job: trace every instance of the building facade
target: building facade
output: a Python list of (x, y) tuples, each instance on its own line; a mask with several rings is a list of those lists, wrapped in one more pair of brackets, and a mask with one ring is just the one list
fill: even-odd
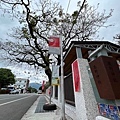
[(16, 83), (14, 85), (16, 89), (21, 89), (21, 93), (26, 93), (28, 89), (29, 85), (29, 80), (28, 79), (20, 78), (16, 78)]

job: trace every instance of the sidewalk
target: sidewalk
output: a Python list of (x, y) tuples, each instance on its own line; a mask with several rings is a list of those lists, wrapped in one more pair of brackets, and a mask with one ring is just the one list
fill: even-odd
[[(60, 110), (61, 112), (60, 108), (57, 108), (57, 110), (48, 112), (35, 113), (36, 111), (37, 106), (38, 108), (38, 104), (40, 101), (41, 94), (38, 98), (30, 108), (27, 112), (22, 118), (21, 120), (60, 120), (61, 116), (61, 114)], [(66, 118), (68, 119), (66, 120), (72, 120), (70, 119)], [(47, 99), (46, 99), (47, 101), (49, 100)]]

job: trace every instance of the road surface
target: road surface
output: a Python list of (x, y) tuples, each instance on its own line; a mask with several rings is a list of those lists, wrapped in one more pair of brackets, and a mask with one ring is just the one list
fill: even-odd
[(39, 96), (40, 95), (34, 94), (23, 94), (25, 95), (21, 94), (16, 94), (18, 95), (0, 95), (0, 120), (21, 120), (22, 117), (27, 111), (35, 101), (36, 101)]

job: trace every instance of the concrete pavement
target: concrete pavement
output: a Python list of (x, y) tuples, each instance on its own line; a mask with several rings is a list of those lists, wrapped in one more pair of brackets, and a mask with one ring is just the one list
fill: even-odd
[[(40, 105), (42, 102), (44, 104), (41, 98), (41, 96), (43, 96), (45, 95), (40, 95), (38, 98), (27, 112), (22, 118), (21, 120), (60, 120), (61, 116), (61, 109), (59, 108), (57, 108), (57, 110), (46, 112), (43, 111), (42, 107), (40, 108), (41, 107), (37, 105)], [(67, 116), (66, 117), (67, 120), (73, 120)], [(46, 99), (46, 101), (44, 100), (46, 102), (49, 102), (49, 100), (45, 97)], [(39, 110), (38, 109), (42, 112), (37, 112), (37, 113), (35, 112)]]

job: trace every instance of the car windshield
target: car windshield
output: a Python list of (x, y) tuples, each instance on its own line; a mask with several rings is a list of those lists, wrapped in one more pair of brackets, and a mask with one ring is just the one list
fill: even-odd
[(16, 88), (12, 87), (8, 87), (8, 90), (14, 90)]

